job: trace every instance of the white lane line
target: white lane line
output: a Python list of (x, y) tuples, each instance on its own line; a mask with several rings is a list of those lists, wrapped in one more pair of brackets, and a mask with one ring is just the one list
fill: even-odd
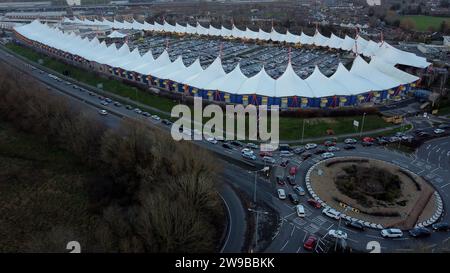
[(281, 251), (283, 251), (287, 244), (288, 244), (289, 240), (287, 240), (280, 250)]
[(296, 226), (292, 224), (293, 226), (290, 236), (291, 238), (293, 234), (295, 230), (295, 228)]
[(443, 188), (449, 185), (450, 185), (450, 183), (448, 183), (444, 185), (439, 188)]

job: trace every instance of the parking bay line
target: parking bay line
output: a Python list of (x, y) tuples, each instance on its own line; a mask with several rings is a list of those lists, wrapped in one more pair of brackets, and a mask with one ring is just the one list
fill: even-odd
[(289, 242), (289, 240), (287, 240), (280, 250), (281, 251), (283, 251), (286, 246)]

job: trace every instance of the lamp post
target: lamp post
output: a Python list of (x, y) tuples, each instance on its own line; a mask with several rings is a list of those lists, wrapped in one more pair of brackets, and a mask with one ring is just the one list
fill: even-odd
[(364, 112), (362, 120), (361, 130), (360, 133), (360, 137), (362, 137), (364, 124), (366, 115), (366, 112)]
[(257, 250), (258, 244), (258, 228), (259, 214), (261, 213), (267, 215), (268, 213), (268, 212), (260, 210), (259, 210), (248, 208), (249, 211), (255, 213), (256, 215), (255, 232), (255, 236), (254, 241), (255, 239), (253, 250), (252, 248), (252, 253)]
[[(340, 231), (340, 229), (342, 218), (342, 214), (344, 214), (348, 209), (352, 209), (351, 208), (350, 206), (346, 206), (342, 212), (340, 213), (339, 217), (338, 226), (336, 232)], [(336, 236), (335, 241), (335, 245), (334, 250), (336, 253), (337, 249), (337, 245), (338, 239)]]
[(305, 124), (305, 119), (303, 119), (303, 126), (302, 131), (301, 144), (303, 144), (304, 138)]
[[(268, 213), (268, 212), (263, 211), (259, 211), (255, 209), (249, 208), (248, 209), (248, 210), (255, 213), (256, 214), (255, 231), (255, 245), (252, 251), (253, 252), (256, 248), (257, 250), (258, 240), (258, 229), (259, 213), (269, 214)], [(264, 167), (263, 169), (255, 171), (254, 188), (254, 194), (253, 199), (254, 207), (256, 208), (257, 201), (256, 201), (257, 181), (258, 172), (265, 172), (271, 169), (269, 168), (271, 167)]]

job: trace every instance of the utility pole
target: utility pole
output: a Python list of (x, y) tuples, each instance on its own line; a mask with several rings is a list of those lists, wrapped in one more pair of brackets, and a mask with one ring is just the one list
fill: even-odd
[(305, 124), (305, 119), (303, 119), (303, 126), (302, 131), (301, 144), (303, 144), (304, 138)]
[[(340, 231), (340, 229), (342, 218), (342, 214), (344, 214), (348, 209), (352, 209), (350, 208), (352, 207), (348, 206), (340, 213), (339, 217), (338, 226), (336, 232)], [(335, 238), (335, 244), (334, 251), (336, 252), (337, 250), (337, 246), (338, 238)]]
[(256, 215), (255, 231), (255, 235), (254, 240), (255, 240), (253, 249), (251, 251), (252, 253), (256, 251), (257, 251), (258, 245), (258, 239), (259, 241), (258, 234), (258, 230), (259, 214), (261, 213), (266, 215), (269, 214), (269, 213), (265, 211), (248, 208), (249, 211), (255, 213)]
[(268, 212), (263, 211), (259, 211), (256, 209), (257, 207), (256, 190), (257, 192), (257, 180), (258, 172), (265, 172), (271, 169), (268, 167), (267, 166), (263, 168), (263, 169), (255, 171), (254, 188), (253, 204), (255, 209), (249, 208), (247, 209), (250, 211), (256, 213), (255, 232), (255, 245), (251, 252), (253, 252), (257, 249), (258, 241), (258, 231), (259, 213), (269, 214), (268, 213)]
[(361, 130), (360, 133), (360, 137), (362, 137), (364, 124), (365, 120), (366, 112), (364, 112), (362, 120)]

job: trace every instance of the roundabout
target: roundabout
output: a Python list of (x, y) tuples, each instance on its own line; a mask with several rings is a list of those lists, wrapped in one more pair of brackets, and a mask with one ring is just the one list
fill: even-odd
[(312, 197), (326, 208), (331, 208), (341, 213), (341, 218), (353, 222), (358, 222), (366, 227), (378, 229), (389, 228), (411, 229), (417, 226), (428, 226), (435, 222), (442, 213), (442, 199), (432, 185), (423, 178), (406, 169), (386, 161), (365, 157), (352, 157), (333, 158), (316, 163), (309, 169), (305, 178), (305, 184)]

